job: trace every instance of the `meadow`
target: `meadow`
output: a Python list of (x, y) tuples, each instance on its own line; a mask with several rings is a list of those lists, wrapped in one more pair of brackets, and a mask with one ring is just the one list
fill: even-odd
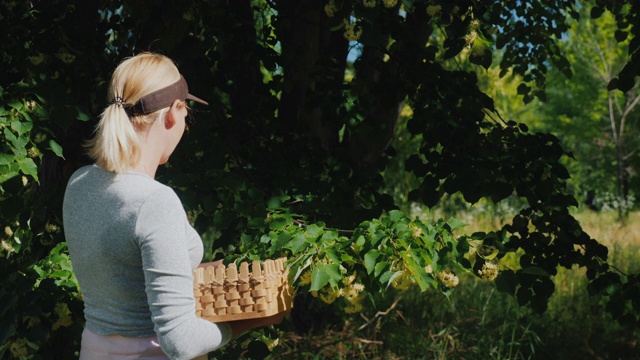
[[(298, 332), (286, 332), (275, 347), (271, 358), (320, 359), (577, 359), (640, 359), (640, 326), (626, 328), (613, 321), (605, 311), (600, 298), (588, 296), (586, 288), (587, 280), (583, 269), (561, 269), (554, 279), (556, 288), (545, 314), (534, 313), (529, 307), (520, 307), (515, 299), (508, 295), (497, 291), (493, 283), (480, 280), (469, 273), (461, 276), (459, 285), (449, 299), (428, 291), (424, 293), (412, 290), (389, 294), (383, 299), (376, 299), (379, 311), (375, 313), (364, 311), (348, 319), (331, 321), (330, 310), (316, 313), (316, 319), (323, 316), (327, 319), (321, 328), (308, 331), (302, 335)], [(584, 210), (574, 214), (589, 235), (609, 247), (609, 263), (624, 273), (638, 272), (640, 265), (640, 212), (631, 213), (624, 224), (617, 221), (615, 212), (595, 212)], [(486, 230), (498, 225), (502, 220), (494, 214), (490, 216), (472, 216), (465, 219), (469, 224), (467, 230)]]

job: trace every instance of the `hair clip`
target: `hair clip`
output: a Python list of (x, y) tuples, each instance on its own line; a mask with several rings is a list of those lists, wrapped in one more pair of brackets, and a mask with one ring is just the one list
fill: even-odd
[(124, 107), (125, 103), (124, 99), (123, 98), (119, 96), (115, 96), (113, 100), (110, 105), (115, 105), (118, 107)]

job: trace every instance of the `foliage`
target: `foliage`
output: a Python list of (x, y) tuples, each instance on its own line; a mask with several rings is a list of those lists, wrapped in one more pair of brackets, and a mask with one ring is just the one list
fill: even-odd
[[(397, 359), (405, 358), (418, 359), (574, 359), (578, 358), (625, 359), (637, 357), (640, 353), (637, 327), (625, 327), (611, 320), (610, 315), (601, 310), (600, 299), (588, 296), (585, 286), (588, 281), (581, 270), (560, 269), (554, 280), (556, 290), (550, 299), (548, 309), (542, 316), (528, 307), (519, 307), (516, 299), (497, 291), (491, 282), (470, 279), (471, 274), (462, 274), (460, 284), (446, 303), (432, 292), (420, 292), (418, 288), (405, 291), (392, 290), (385, 297), (376, 299), (377, 309), (364, 309), (362, 313), (347, 317), (345, 322), (323, 326), (321, 331), (300, 334), (289, 331), (281, 335), (279, 344), (274, 350), (273, 358), (326, 359), (346, 358), (353, 359), (369, 359), (374, 358)], [(625, 273), (638, 271), (637, 257), (640, 250), (639, 212), (633, 212), (627, 225), (615, 223), (615, 213), (598, 213), (588, 210), (574, 214), (588, 233), (593, 234), (611, 249), (610, 260)], [(480, 219), (476, 217), (467, 227), (478, 231), (496, 226), (491, 216)]]
[[(608, 90), (607, 86), (627, 63), (629, 39), (622, 40), (613, 15), (605, 12), (596, 19), (588, 19), (591, 8), (587, 3), (580, 10), (582, 21), (573, 21), (566, 37), (559, 45), (573, 65), (574, 75), (571, 80), (555, 75), (547, 85), (547, 91), (550, 95), (545, 103), (539, 105), (539, 112), (543, 117), (534, 125), (536, 129), (553, 132), (561, 138), (564, 146), (572, 152), (575, 160), (565, 162), (573, 175), (572, 185), (576, 194), (584, 198), (590, 207), (599, 209), (604, 197), (615, 198), (606, 205), (621, 204), (615, 207), (622, 219), (632, 206), (633, 191), (638, 187), (637, 173), (638, 161), (637, 151), (640, 145), (634, 135), (638, 130), (640, 123), (634, 113), (634, 108), (640, 100), (639, 84), (640, 80), (636, 80), (633, 87), (624, 93), (616, 90)], [(551, 119), (559, 119), (552, 126)]]
[[(144, 50), (161, 51), (175, 60), (194, 92), (212, 103), (208, 108), (194, 107), (188, 133), (168, 165), (160, 170), (158, 178), (176, 189), (197, 229), (213, 244), (208, 256), (230, 260), (288, 255), (296, 287), (303, 294), (315, 292), (322, 300), (340, 294), (341, 311), (347, 312), (385, 292), (389, 286), (416, 283), (421, 290), (435, 289), (448, 296), (458, 279), (452, 271), (467, 271), (477, 276), (495, 275), (497, 261), (521, 254), (518, 265), (500, 272), (496, 285), (536, 311), (544, 312), (554, 289), (552, 279), (559, 267), (586, 267), (590, 293), (609, 297), (609, 309), (617, 320), (638, 321), (638, 275), (621, 276), (607, 265), (607, 248), (588, 236), (568, 210), (578, 204), (566, 189), (569, 174), (561, 162), (567, 154), (556, 137), (547, 133), (534, 133), (516, 119), (503, 119), (492, 99), (480, 89), (476, 68), (490, 69), (495, 48), (501, 50), (500, 73), (512, 72), (523, 81), (515, 89), (525, 102), (544, 97), (549, 66), (571, 76), (570, 64), (557, 45), (567, 28), (565, 16), (578, 14), (572, 2), (557, 0), (552, 6), (536, 0), (519, 7), (520, 1), (336, 1), (199, 1), (147, 3), (124, 1), (64, 3), (7, 1), (0, 3), (0, 21), (8, 31), (2, 32), (2, 97), (0, 149), (1, 225), (8, 226), (0, 266), (4, 281), (0, 301), (6, 305), (2, 314), (1, 352), (17, 357), (39, 356), (49, 349), (70, 358), (78, 346), (81, 316), (77, 285), (68, 270), (60, 221), (61, 195), (72, 170), (87, 162), (80, 145), (89, 135), (104, 104), (105, 84), (120, 58)], [(508, 224), (497, 230), (464, 235), (457, 220), (425, 222), (407, 217), (405, 204), (393, 202), (391, 179), (404, 179), (403, 170), (411, 174), (402, 193), (410, 201), (432, 208), (445, 197), (461, 196), (470, 203), (514, 197), (524, 205)], [(630, 64), (637, 63), (637, 29), (627, 26), (638, 12), (603, 4), (610, 10), (629, 39)], [(637, 67), (625, 65), (615, 85), (621, 88), (637, 75)], [(67, 306), (74, 318), (56, 328), (55, 324), (66, 312), (61, 304), (56, 313), (52, 299)], [(32, 311), (43, 325), (32, 332), (22, 317)], [(404, 148), (390, 146), (399, 133), (412, 143)], [(71, 341), (57, 341), (64, 332)], [(19, 290), (17, 298), (6, 289)]]

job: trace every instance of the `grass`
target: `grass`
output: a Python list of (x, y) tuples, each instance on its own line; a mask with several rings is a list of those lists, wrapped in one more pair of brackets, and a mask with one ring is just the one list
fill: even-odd
[[(640, 325), (633, 329), (625, 328), (616, 323), (603, 311), (604, 307), (598, 298), (590, 297), (586, 291), (587, 280), (582, 269), (561, 269), (555, 278), (556, 290), (549, 302), (549, 309), (543, 314), (537, 314), (527, 307), (519, 307), (514, 298), (497, 291), (492, 283), (482, 281), (471, 275), (461, 277), (460, 284), (449, 300), (432, 292), (422, 293), (414, 290), (392, 294), (378, 301), (379, 312), (367, 311), (345, 320), (331, 309), (308, 303), (296, 307), (292, 319), (298, 322), (297, 331), (289, 331), (282, 337), (271, 358), (276, 359), (463, 359), (603, 359), (640, 359)], [(575, 214), (587, 233), (609, 247), (609, 262), (623, 273), (640, 273), (640, 213), (632, 213), (624, 226), (615, 221), (615, 214), (586, 212)], [(321, 323), (320, 328), (299, 330), (305, 322)], [(479, 229), (488, 223), (469, 225)]]

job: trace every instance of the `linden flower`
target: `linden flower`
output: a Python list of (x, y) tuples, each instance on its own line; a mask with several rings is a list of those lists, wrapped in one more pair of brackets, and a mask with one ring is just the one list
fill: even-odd
[(363, 310), (363, 307), (361, 303), (351, 303), (350, 305), (345, 307), (344, 309), (345, 313), (350, 314), (352, 314), (360, 312)]
[(342, 280), (345, 285), (352, 285), (356, 278), (356, 274), (353, 274), (348, 277), (342, 279), (344, 280)]
[(261, 341), (265, 343), (270, 351), (274, 351), (273, 350), (279, 343), (279, 338), (274, 339), (268, 338), (263, 338)]
[(344, 308), (345, 313), (350, 314), (352, 314), (360, 312), (363, 310), (363, 305), (360, 303), (350, 303), (349, 305)]
[(25, 104), (25, 108), (28, 110), (26, 111), (32, 112), (36, 109), (37, 105), (38, 104), (34, 101), (32, 100), (30, 101), (26, 101)]
[(8, 226), (6, 226), (4, 230), (5, 234), (9, 237), (13, 236), (14, 233), (13, 233), (12, 229)]
[(498, 276), (499, 270), (498, 264), (491, 262), (485, 262), (483, 265), (481, 270), (478, 270), (478, 274), (482, 279), (491, 281), (493, 280)]
[(459, 281), (458, 277), (455, 274), (448, 270), (444, 270), (446, 271), (439, 272), (437, 276), (444, 286), (451, 288), (455, 287), (458, 285)]
[(420, 237), (422, 234), (422, 229), (416, 226), (411, 225), (412, 234), (412, 238), (415, 238), (413, 239)]
[(334, 1), (332, 0), (331, 0), (325, 5), (324, 9), (325, 13), (328, 17), (334, 17), (336, 14), (338, 10), (338, 9)]
[(349, 305), (344, 308), (346, 313), (355, 313), (359, 312), (363, 309), (362, 302), (364, 298), (362, 292), (365, 288), (363, 284), (356, 283), (343, 289), (341, 289), (341, 293), (345, 300), (349, 302)]
[(41, 132), (36, 135), (34, 140), (36, 143), (40, 143), (47, 139), (47, 135), (44, 133)]
[(39, 156), (39, 152), (37, 148), (33, 147), (30, 147), (27, 152), (27, 156), (30, 158), (35, 158)]
[(405, 270), (401, 274), (392, 281), (391, 286), (395, 288), (396, 289), (403, 291), (409, 289), (410, 286), (415, 282), (409, 275)]
[(392, 8), (396, 6), (397, 4), (397, 0), (383, 0), (383, 5), (387, 8)]
[(45, 232), (50, 233), (56, 233), (58, 232), (60, 228), (57, 225), (53, 224), (47, 224), (45, 227)]
[(466, 35), (465, 36), (465, 42), (467, 47), (471, 47), (476, 39), (478, 35), (476, 31), (474, 30), (472, 31)]
[(53, 325), (51, 329), (56, 330), (61, 327), (67, 327), (72, 324), (71, 313), (66, 303), (57, 303), (54, 310), (58, 317), (58, 319)]
[(363, 5), (368, 8), (372, 8), (376, 6), (377, 2), (377, 0), (362, 0)]
[(23, 358), (27, 356), (28, 354), (27, 344), (26, 339), (22, 338), (14, 340), (9, 344), (9, 349), (12, 355), (16, 358)]
[(431, 274), (433, 273), (433, 269), (431, 265), (430, 264), (426, 266), (425, 267), (425, 271), (427, 274)]
[(56, 57), (66, 64), (69, 64), (74, 62), (76, 58), (75, 55), (71, 54), (67, 52), (62, 49), (60, 49), (60, 50), (56, 55)]
[(305, 285), (310, 284), (312, 279), (312, 273), (310, 270), (306, 270), (300, 277), (299, 280), (300, 284)]
[(440, 12), (442, 7), (439, 5), (428, 5), (426, 9), (427, 14), (432, 17), (439, 13)]
[(16, 252), (13, 246), (9, 243), (4, 240), (3, 239), (0, 243), (1, 248), (8, 253)]
[(471, 21), (469, 26), (470, 30), (472, 30), (474, 31), (478, 29), (480, 25), (480, 24), (479, 20), (475, 19)]
[(29, 56), (28, 58), (32, 64), (37, 65), (41, 64), (44, 60), (44, 56), (41, 54), (39, 54), (35, 56)]
[(71, 325), (72, 324), (72, 320), (70, 316), (65, 316), (61, 318), (60, 318), (52, 325), (52, 329), (55, 330), (56, 330), (62, 327), (67, 327)]
[(68, 315), (72, 314), (71, 313), (66, 303), (57, 303), (54, 309), (54, 312), (60, 317)]
[(28, 184), (28, 178), (26, 176), (22, 176), (21, 180), (24, 187), (26, 187)]
[(35, 325), (40, 323), (40, 321), (39, 317), (35, 316), (24, 316), (23, 318), (23, 322), (26, 323), (27, 330), (33, 327)]
[(318, 297), (324, 302), (328, 304), (332, 303), (341, 295), (341, 291), (331, 288), (328, 289), (330, 290), (323, 291), (319, 293), (318, 292)]
[(364, 285), (357, 283), (340, 290), (340, 294), (348, 301), (353, 303), (353, 302), (357, 301), (360, 297), (360, 293), (364, 290)]
[(352, 23), (346, 20), (344, 22), (345, 26), (344, 27), (344, 36), (347, 40), (352, 41), (356, 41), (361, 37), (362, 33), (362, 29), (358, 24)]

